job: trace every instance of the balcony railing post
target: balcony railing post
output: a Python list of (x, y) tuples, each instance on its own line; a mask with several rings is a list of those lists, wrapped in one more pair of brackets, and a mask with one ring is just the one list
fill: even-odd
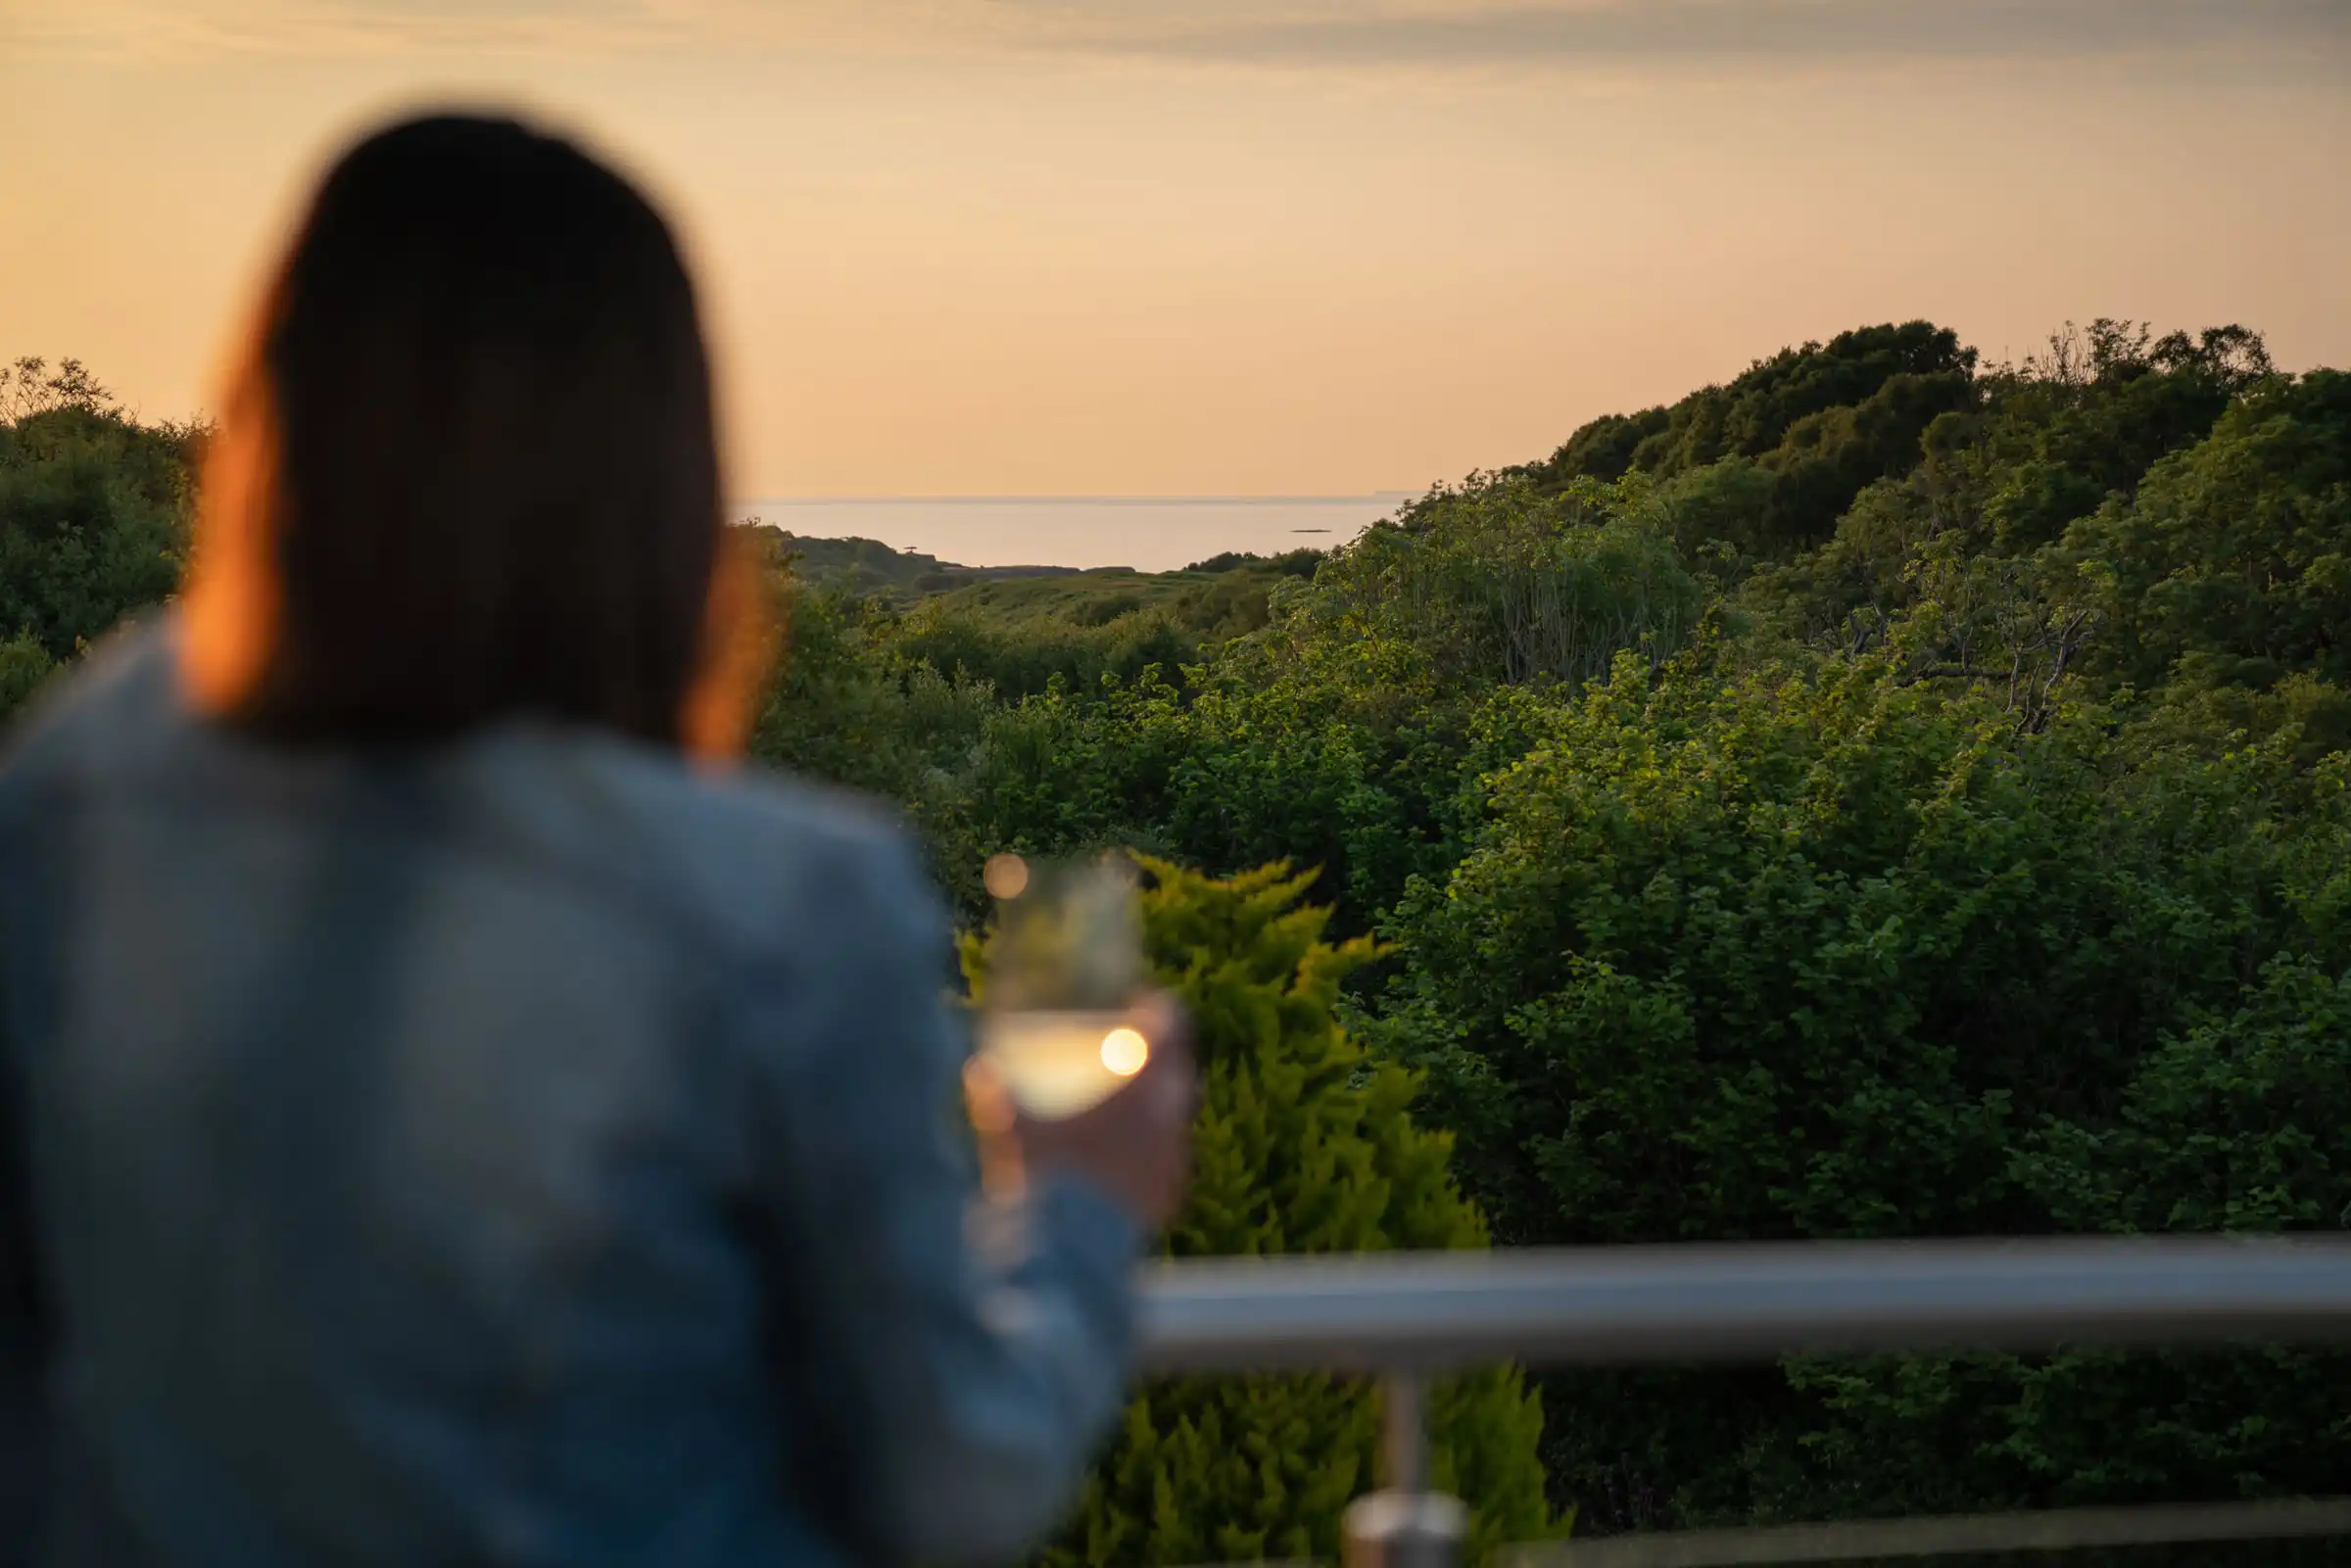
[(1387, 1490), (1404, 1493), (1423, 1492), (1427, 1478), (1426, 1436), (1422, 1404), (1423, 1383), (1419, 1374), (1394, 1370), (1383, 1378), (1383, 1420)]
[(1421, 1379), (1417, 1374), (1393, 1370), (1383, 1379), (1386, 1489), (1359, 1498), (1347, 1509), (1342, 1526), (1342, 1568), (1458, 1568), (1466, 1531), (1466, 1510), (1458, 1498), (1429, 1492)]

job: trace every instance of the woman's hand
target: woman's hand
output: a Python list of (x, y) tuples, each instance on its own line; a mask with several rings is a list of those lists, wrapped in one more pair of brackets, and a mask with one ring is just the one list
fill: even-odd
[(1113, 1198), (1145, 1227), (1155, 1231), (1169, 1223), (1179, 1206), (1189, 1174), (1192, 1123), (1199, 1099), (1189, 1022), (1172, 996), (1156, 992), (1136, 1005), (1129, 1023), (1150, 1042), (1147, 1062), (1126, 1084), (1095, 1107), (1068, 1118), (1038, 1119), (1020, 1114), (1001, 1096), (975, 1084), (974, 1112), (992, 1187), (1001, 1190), (1057, 1170), (1081, 1176)]

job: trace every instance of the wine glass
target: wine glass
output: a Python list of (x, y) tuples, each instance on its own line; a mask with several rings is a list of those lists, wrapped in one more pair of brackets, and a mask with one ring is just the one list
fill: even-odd
[(1078, 1115), (1106, 1100), (1147, 1064), (1151, 1044), (1134, 1022), (1131, 1011), (1144, 981), (1134, 867), (1122, 857), (1039, 862), (1005, 853), (991, 858), (985, 869), (985, 886), (996, 902), (997, 926), (988, 955), (974, 1063), (976, 1074), (1030, 1119), (1056, 1119)]

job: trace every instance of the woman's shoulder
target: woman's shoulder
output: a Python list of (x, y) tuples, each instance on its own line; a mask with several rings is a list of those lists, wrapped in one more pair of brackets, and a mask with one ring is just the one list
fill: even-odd
[(549, 734), (513, 746), (522, 762), (513, 800), (532, 820), (531, 834), (567, 854), (600, 863), (696, 928), (699, 938), (753, 957), (782, 943), (802, 949), (823, 948), (829, 935), (846, 938), (873, 914), (946, 927), (908, 834), (884, 807), (857, 795), (756, 766), (706, 767), (618, 738)]
[(74, 666), (52, 680), (11, 724), (0, 757), (0, 799), (65, 777), (105, 771), (165, 741), (179, 721), (172, 618), (167, 612), (123, 627), (90, 649)]
[(717, 955), (773, 951), (779, 941), (821, 951), (830, 938), (851, 940), (852, 911), (886, 901), (893, 919), (944, 923), (905, 832), (878, 803), (755, 766), (703, 767), (671, 751), (576, 726), (519, 720), (426, 752), (287, 751), (219, 734), (190, 717), (179, 695), (173, 621), (167, 615), (114, 637), (54, 685), (10, 735), (0, 770), (0, 821), (39, 832), (57, 804), (129, 795), (265, 814), (285, 832), (333, 832), (358, 820), (414, 838), (418, 854), (445, 853), (564, 882), (575, 896), (631, 902), (640, 916)]

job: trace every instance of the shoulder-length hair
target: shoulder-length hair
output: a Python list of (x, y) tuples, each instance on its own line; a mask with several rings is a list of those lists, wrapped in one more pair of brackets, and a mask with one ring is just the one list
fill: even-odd
[(183, 622), (182, 674), (199, 708), (273, 738), (327, 741), (433, 741), (522, 713), (599, 727), (663, 745), (725, 753), (739, 744), (758, 656), (746, 583), (728, 568), (710, 370), (693, 283), (668, 224), (631, 184), (569, 142), (506, 119), (444, 116), (402, 121), (360, 142), (327, 172), (264, 298), (211, 449)]

